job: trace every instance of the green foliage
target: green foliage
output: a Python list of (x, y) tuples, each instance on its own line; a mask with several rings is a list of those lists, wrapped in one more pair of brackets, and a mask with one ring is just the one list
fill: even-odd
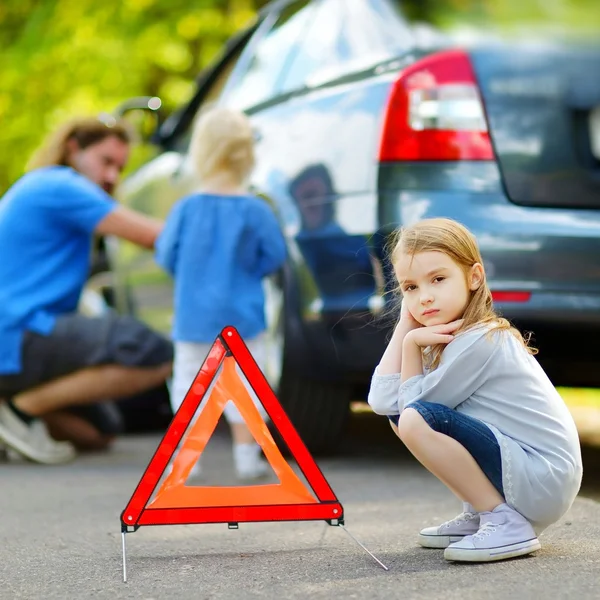
[(437, 26), (481, 26), (504, 33), (534, 29), (568, 37), (572, 35), (579, 37), (583, 31), (597, 37), (600, 24), (600, 3), (596, 0), (396, 0), (410, 18), (434, 22)]
[(229, 36), (250, 22), (265, 0), (123, 0), (119, 2), (98, 2), (94, 0), (1, 0), (0, 5), (0, 113), (0, 194), (22, 174), (30, 155), (47, 133), (69, 117), (110, 112), (121, 102), (131, 96), (156, 95), (160, 97), (167, 112), (191, 96), (194, 80), (200, 71), (220, 50)]
[[(0, 0), (0, 167), (0, 194), (21, 175), (32, 152), (48, 132), (70, 117), (110, 111), (130, 96), (155, 95), (160, 97), (167, 113), (190, 97), (196, 76), (219, 52), (227, 38), (250, 22), (256, 12), (268, 0), (127, 0), (99, 2), (95, 0)], [(600, 23), (600, 2), (596, 0), (396, 0), (411, 18), (443, 25), (482, 24), (509, 27), (519, 23), (526, 32), (530, 23), (544, 22), (560, 25), (576, 26)]]

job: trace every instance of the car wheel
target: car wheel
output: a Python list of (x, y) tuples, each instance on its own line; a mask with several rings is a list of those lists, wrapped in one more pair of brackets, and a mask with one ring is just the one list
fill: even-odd
[[(353, 387), (345, 382), (319, 380), (306, 375), (307, 368), (299, 368), (297, 357), (304, 342), (293, 335), (290, 319), (292, 312), (286, 304), (284, 292), (275, 277), (267, 281), (265, 287), (267, 327), (266, 340), (265, 375), (276, 394), (280, 403), (306, 446), (312, 454), (325, 454), (335, 452), (340, 444), (349, 414)], [(283, 450), (288, 450), (277, 431), (273, 431), (275, 439)], [(310, 358), (307, 354), (308, 350), (304, 349), (304, 359)], [(294, 348), (294, 361), (290, 354)]]

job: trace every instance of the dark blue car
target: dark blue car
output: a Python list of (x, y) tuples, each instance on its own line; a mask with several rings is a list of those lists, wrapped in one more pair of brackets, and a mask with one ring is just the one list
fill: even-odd
[[(600, 51), (584, 47), (491, 44), (465, 47), (404, 19), (397, 3), (385, 0), (295, 0), (275, 2), (262, 11), (253, 25), (230, 41), (221, 57), (199, 77), (195, 97), (163, 123), (154, 136), (160, 153), (123, 183), (120, 199), (134, 207), (161, 217), (192, 186), (186, 154), (193, 119), (203, 108), (216, 103), (247, 111), (256, 130), (258, 159), (252, 185), (276, 207), (288, 244), (289, 260), (281, 274), (267, 282), (270, 359), (267, 375), (304, 440), (312, 451), (333, 450), (340, 439), (351, 401), (360, 397), (383, 350), (391, 320), (385, 314), (393, 284), (384, 254), (388, 234), (398, 226), (436, 215), (459, 219), (478, 236), (496, 303), (502, 313), (526, 331), (533, 331), (541, 362), (557, 385), (600, 385), (600, 349), (596, 341), (600, 322)], [(114, 252), (117, 301), (123, 310), (132, 310), (166, 332), (170, 328), (170, 282), (154, 265), (152, 256), (121, 245)]]

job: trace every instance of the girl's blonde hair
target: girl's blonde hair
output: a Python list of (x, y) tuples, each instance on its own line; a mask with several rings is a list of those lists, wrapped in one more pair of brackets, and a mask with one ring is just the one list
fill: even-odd
[[(436, 251), (444, 253), (462, 268), (466, 278), (471, 268), (476, 263), (484, 264), (475, 236), (465, 227), (456, 221), (445, 218), (434, 218), (421, 221), (411, 226), (399, 229), (392, 241), (391, 260), (394, 265), (402, 255), (412, 256), (421, 252)], [(525, 337), (505, 319), (497, 315), (493, 307), (492, 295), (487, 283), (484, 272), (483, 283), (475, 290), (470, 292), (470, 298), (462, 318), (464, 322), (454, 335), (466, 330), (476, 325), (492, 324), (495, 330), (508, 330), (520, 341), (530, 354), (536, 354), (537, 350), (529, 345), (529, 336)], [(433, 346), (427, 354), (428, 367), (435, 369), (439, 364), (445, 344)], [(395, 291), (401, 296), (400, 284)]]
[(68, 142), (74, 139), (82, 150), (109, 137), (113, 136), (127, 144), (132, 142), (133, 136), (127, 123), (88, 117), (73, 119), (65, 123), (50, 135), (33, 155), (27, 165), (26, 170), (31, 170), (42, 167), (58, 165), (68, 166), (69, 152)]
[(245, 183), (253, 169), (255, 161), (254, 148), (254, 135), (249, 121), (244, 113), (224, 108), (214, 108), (200, 115), (194, 127), (190, 147), (190, 155), (196, 171), (201, 181), (218, 173), (224, 171), (234, 176), (240, 184)]

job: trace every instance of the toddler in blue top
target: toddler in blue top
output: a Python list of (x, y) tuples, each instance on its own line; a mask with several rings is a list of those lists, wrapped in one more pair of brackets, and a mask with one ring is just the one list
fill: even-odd
[[(175, 347), (171, 401), (174, 412), (178, 409), (212, 344), (224, 326), (232, 325), (237, 329), (260, 367), (264, 369), (264, 333), (265, 327), (263, 278), (280, 268), (286, 257), (285, 243), (276, 217), (267, 202), (249, 193), (246, 183), (254, 166), (253, 134), (249, 121), (243, 113), (217, 107), (201, 115), (194, 128), (190, 145), (190, 157), (199, 181), (198, 192), (181, 199), (173, 208), (156, 245), (156, 261), (175, 278), (173, 335)], [(265, 475), (267, 466), (261, 459), (260, 450), (235, 406), (230, 402), (225, 409), (225, 416), (231, 427), (234, 446), (234, 457), (237, 474), (241, 479), (252, 479)], [(266, 419), (266, 413), (258, 401), (257, 406)]]

